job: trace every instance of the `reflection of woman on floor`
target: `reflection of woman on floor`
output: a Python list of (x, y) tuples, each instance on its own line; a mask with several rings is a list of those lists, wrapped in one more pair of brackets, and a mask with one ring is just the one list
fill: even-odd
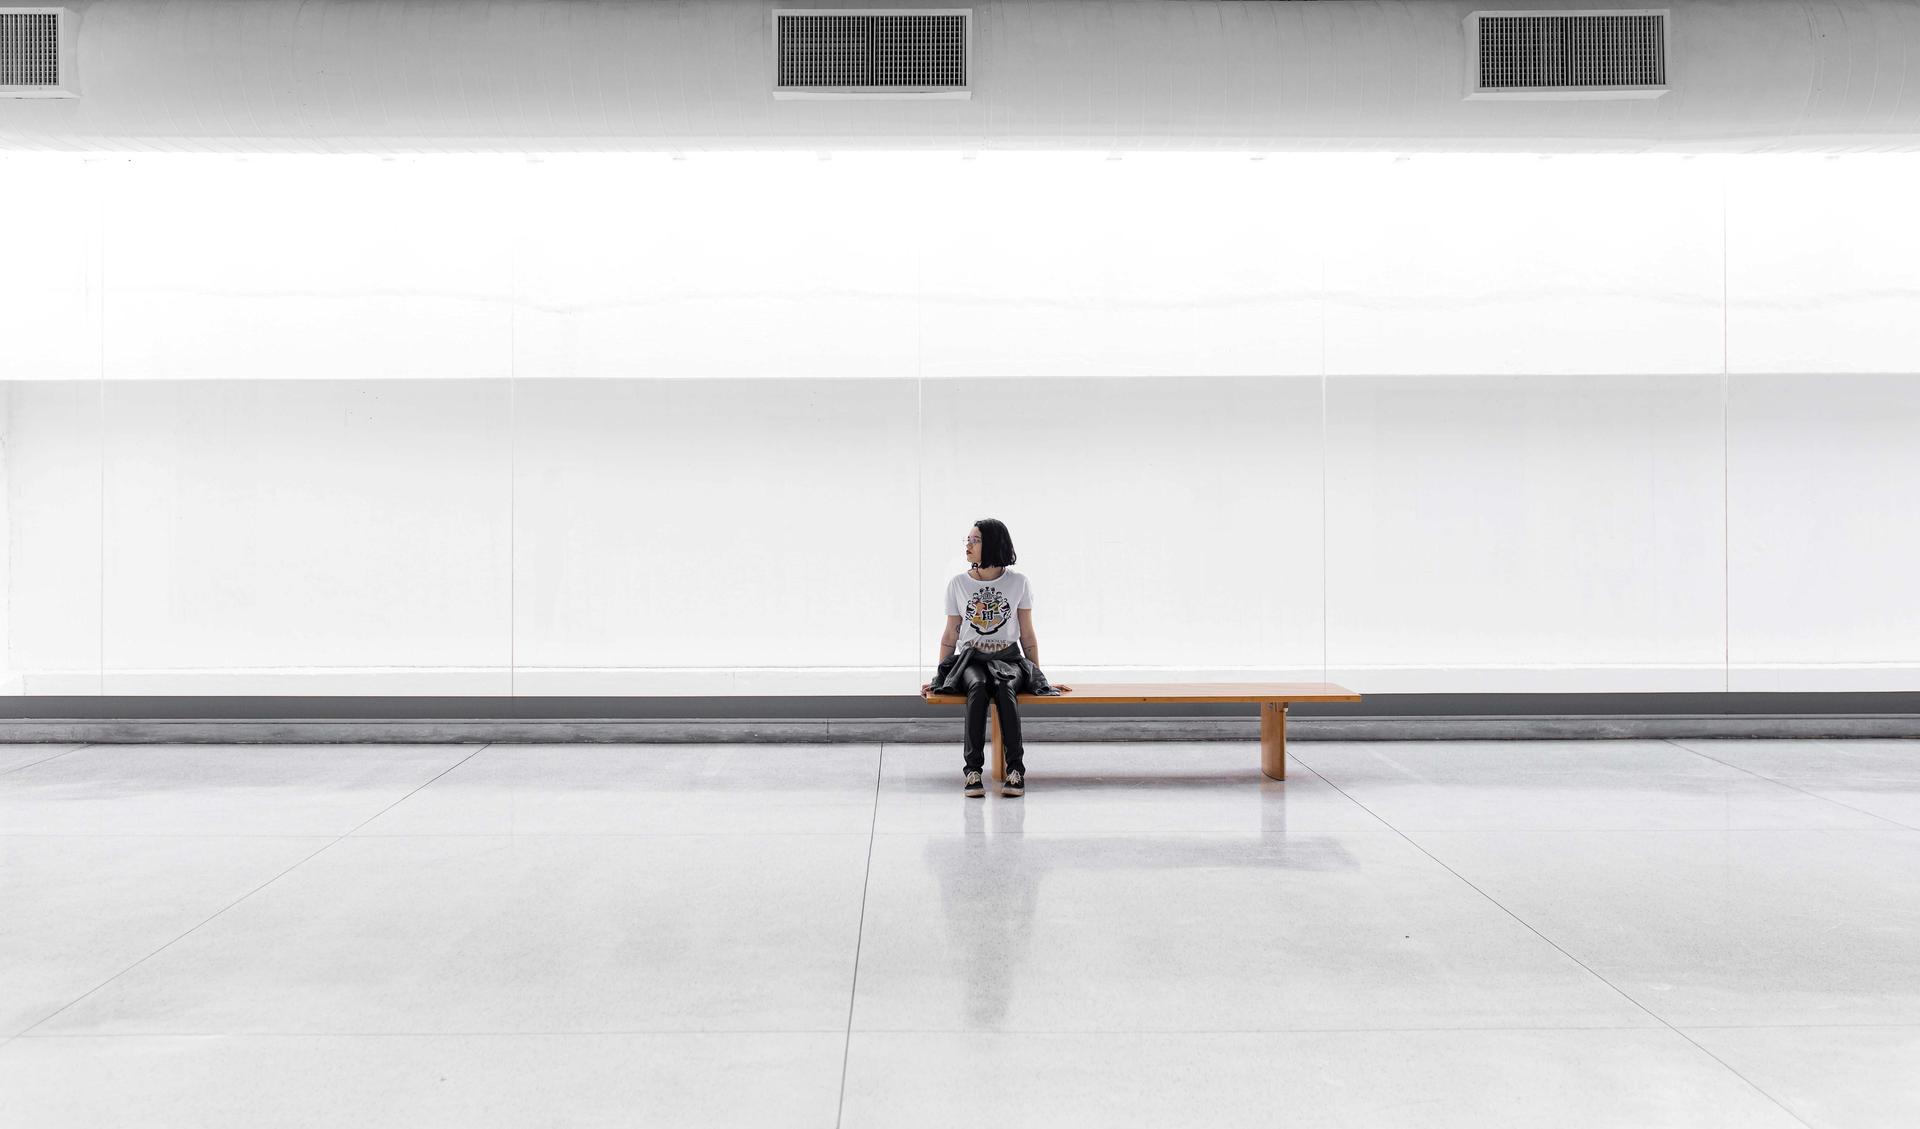
[(1067, 692), (1070, 686), (1053, 687), (1037, 664), (1038, 648), (1032, 622), (1032, 590), (1026, 575), (1009, 567), (1018, 559), (1005, 524), (990, 518), (979, 521), (967, 532), (966, 555), (973, 567), (949, 580), (946, 596), (946, 621), (935, 679), (922, 687), (923, 693), (964, 694), (967, 698), (963, 774), (965, 795), (984, 796), (982, 775), (988, 707), (996, 705), (1007, 768), (1002, 795), (1022, 796), (1025, 782), (1024, 748), (1015, 696), (1020, 693), (1049, 695)]
[(983, 816), (984, 805), (962, 805), (964, 834), (930, 835), (924, 848), (928, 869), (937, 877), (949, 954), (959, 963), (961, 1003), (969, 1027), (997, 1028), (1007, 1021), (1017, 981), (1026, 962), (1039, 906), (1040, 866), (1031, 851), (1024, 849), (1022, 805), (995, 806), (990, 834)]

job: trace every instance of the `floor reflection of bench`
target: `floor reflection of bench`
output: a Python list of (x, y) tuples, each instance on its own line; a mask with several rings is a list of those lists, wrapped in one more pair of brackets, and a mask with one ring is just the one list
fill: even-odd
[[(1360, 702), (1361, 695), (1343, 687), (1324, 683), (1074, 683), (1072, 691), (1062, 695), (1017, 695), (1018, 704), (1214, 703), (1229, 702), (1257, 703), (1259, 708), (1263, 774), (1271, 778), (1285, 780), (1285, 725), (1287, 705), (1292, 702)], [(1005, 779), (1005, 756), (996, 706), (989, 710), (994, 778)], [(929, 704), (963, 704), (964, 695), (938, 694), (923, 696)]]

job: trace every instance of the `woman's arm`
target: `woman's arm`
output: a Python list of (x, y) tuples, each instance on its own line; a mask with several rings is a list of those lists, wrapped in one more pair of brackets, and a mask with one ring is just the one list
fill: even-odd
[[(962, 617), (958, 615), (949, 615), (940, 640), (940, 653), (936, 663), (936, 669), (954, 653), (957, 644)], [(923, 693), (931, 690), (933, 684), (929, 682), (922, 685)]]

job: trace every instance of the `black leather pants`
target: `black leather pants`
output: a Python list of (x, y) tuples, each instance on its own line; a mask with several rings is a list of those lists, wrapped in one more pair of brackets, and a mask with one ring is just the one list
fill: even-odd
[(964, 754), (964, 768), (970, 771), (978, 771), (984, 768), (989, 705), (997, 706), (1007, 770), (1024, 772), (1024, 751), (1016, 695), (1023, 691), (1024, 678), (1010, 683), (997, 678), (984, 662), (968, 661), (959, 675), (967, 697)]

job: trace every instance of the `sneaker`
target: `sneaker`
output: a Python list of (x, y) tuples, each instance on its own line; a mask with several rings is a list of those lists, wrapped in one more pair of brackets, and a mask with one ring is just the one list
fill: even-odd
[(1007, 775), (1002, 785), (1001, 792), (1002, 796), (1017, 797), (1024, 795), (1024, 776), (1021, 770), (1010, 770)]
[(965, 787), (964, 794), (968, 797), (982, 797), (985, 793), (982, 773), (978, 771), (966, 771), (965, 776)]

